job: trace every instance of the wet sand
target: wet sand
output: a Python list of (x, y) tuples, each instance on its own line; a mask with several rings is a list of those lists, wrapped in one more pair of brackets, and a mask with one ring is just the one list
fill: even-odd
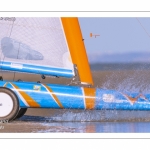
[(74, 110), (61, 110), (39, 109), (34, 109), (30, 108), (23, 117), (9, 123), (1, 124), (0, 125), (0, 133), (49, 133), (53, 132), (58, 133), (108, 133), (130, 132), (128, 133), (140, 132), (144, 133), (150, 132), (150, 112), (146, 111), (121, 111), (111, 110), (104, 111), (106, 110), (96, 111)]
[[(23, 117), (10, 123), (6, 124), (0, 124), (0, 132), (5, 133), (14, 133), (19, 132), (24, 133), (22, 132), (31, 133), (40, 132), (44, 133), (51, 132), (93, 132), (111, 132), (111, 127), (113, 132), (117, 132), (118, 127), (120, 123), (126, 122), (130, 126), (134, 126), (136, 129), (130, 130), (127, 128), (126, 132), (149, 132), (148, 128), (136, 130), (138, 126), (139, 128), (139, 123), (147, 123), (147, 128), (149, 125), (150, 117), (150, 113), (147, 111), (118, 111), (114, 110), (109, 111), (102, 110), (104, 111), (97, 111), (91, 110), (93, 111), (77, 110), (67, 110), (45, 109), (37, 109), (30, 108)], [(119, 71), (92, 71), (95, 87), (106, 89), (113, 89), (121, 91), (128, 91), (148, 93), (150, 92), (150, 70), (137, 71), (129, 70), (123, 70)], [(70, 79), (56, 78), (51, 78), (49, 77), (42, 81), (39, 75), (25, 75), (18, 73), (15, 74), (11, 73), (3, 73), (4, 80), (16, 80), (21, 79), (24, 81), (39, 81), (53, 83), (66, 84), (70, 84)], [(121, 125), (118, 131), (123, 132), (122, 128)], [(102, 127), (102, 130), (98, 127)]]

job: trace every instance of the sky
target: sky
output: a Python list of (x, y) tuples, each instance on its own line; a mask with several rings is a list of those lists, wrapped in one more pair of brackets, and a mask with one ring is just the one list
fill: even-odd
[[(80, 25), (85, 45), (88, 55), (92, 54), (93, 55), (104, 55), (125, 54), (131, 54), (131, 55), (135, 53), (150, 53), (150, 18), (121, 18), (120, 17), (116, 18), (111, 17), (111, 18), (104, 17), (98, 18), (100, 17), (94, 18), (95, 17), (89, 18), (84, 18), (80, 17), (79, 20)], [(99, 36), (90, 38), (90, 33), (97, 34), (101, 35)]]

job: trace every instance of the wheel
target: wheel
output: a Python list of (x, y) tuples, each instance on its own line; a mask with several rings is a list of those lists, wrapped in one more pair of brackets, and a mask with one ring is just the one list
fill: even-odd
[(19, 108), (19, 101), (15, 93), (11, 90), (7, 88), (1, 87), (0, 88), (0, 121), (6, 121), (4, 122), (8, 121), (8, 122), (14, 119), (17, 114), (18, 114)]
[(28, 108), (20, 108), (20, 109), (16, 117), (15, 118), (15, 119), (20, 118), (26, 113), (27, 109)]

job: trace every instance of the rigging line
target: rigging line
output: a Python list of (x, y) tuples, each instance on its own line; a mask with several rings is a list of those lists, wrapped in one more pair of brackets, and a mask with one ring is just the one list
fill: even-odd
[(142, 24), (138, 18), (136, 18), (136, 19), (145, 32), (149, 37), (150, 39), (150, 34), (148, 33), (146, 29)]
[[(5, 58), (5, 56), (3, 57), (3, 59), (2, 59), (2, 51), (1, 51), (0, 62), (1, 62), (1, 65), (0, 65), (0, 70), (2, 70), (2, 64)], [(12, 26), (10, 31), (9, 38), (10, 38), (12, 32), (13, 26), (14, 26), (14, 21), (13, 20)], [(3, 71), (1, 72), (1, 74), (3, 78)], [(2, 61), (1, 61), (2, 60)]]

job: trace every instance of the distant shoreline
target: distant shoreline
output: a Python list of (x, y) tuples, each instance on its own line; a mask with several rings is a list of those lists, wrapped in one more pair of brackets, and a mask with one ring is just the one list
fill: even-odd
[(117, 70), (150, 70), (150, 63), (92, 63), (94, 64), (90, 64), (91, 70), (94, 71), (106, 71), (110, 70), (108, 71)]

